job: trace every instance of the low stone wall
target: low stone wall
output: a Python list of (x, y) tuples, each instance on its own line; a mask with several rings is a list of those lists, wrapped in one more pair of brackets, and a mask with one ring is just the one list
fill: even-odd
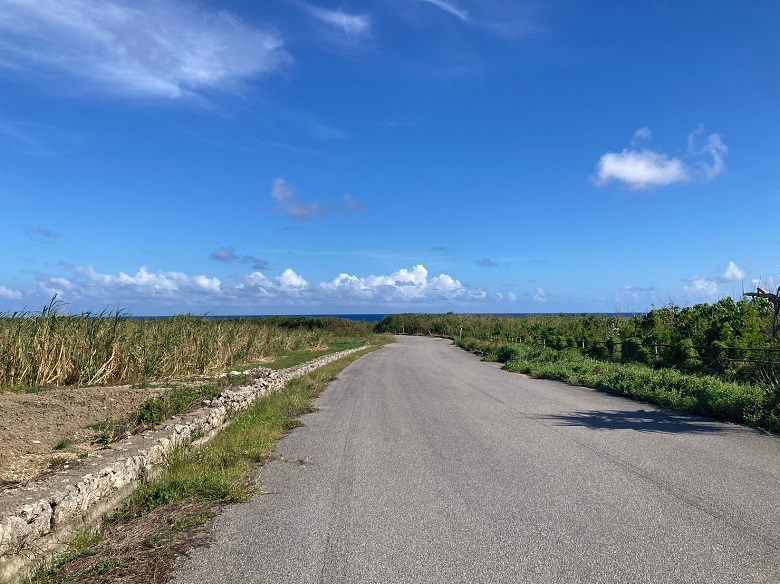
[(266, 369), (254, 371), (262, 374), (249, 386), (227, 390), (195, 412), (173, 418), (156, 429), (123, 440), (87, 459), (75, 469), (59, 473), (30, 485), (6, 491), (0, 497), (0, 584), (12, 584), (25, 581), (31, 572), (64, 550), (74, 533), (98, 522), (103, 516), (119, 507), (143, 480), (154, 476), (175, 449), (197, 447), (215, 436), (237, 412), (247, 408), (258, 397), (282, 389), (289, 380), (303, 375), (360, 349), (352, 349), (321, 357), (288, 369), (274, 371)]

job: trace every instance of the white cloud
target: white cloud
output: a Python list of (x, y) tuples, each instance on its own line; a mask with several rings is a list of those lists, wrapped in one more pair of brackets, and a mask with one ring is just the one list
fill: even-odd
[(689, 283), (683, 286), (683, 291), (691, 298), (704, 301), (716, 300), (721, 294), (718, 288), (717, 282), (697, 275), (688, 279)]
[(20, 291), (10, 289), (0, 284), (0, 298), (12, 300), (17, 300), (21, 299), (23, 295)]
[(744, 279), (747, 273), (741, 269), (731, 260), (721, 276), (722, 281), (740, 281)]
[(222, 295), (222, 284), (218, 278), (209, 278), (204, 275), (189, 275), (179, 272), (151, 272), (143, 265), (134, 275), (121, 272), (117, 275), (99, 273), (91, 266), (77, 266), (72, 268), (73, 276), (69, 279), (61, 277), (50, 277), (39, 280), (39, 287), (48, 294), (56, 293), (60, 296), (94, 300), (109, 303), (125, 298), (132, 302), (142, 299), (178, 302), (186, 297), (191, 301), (197, 298), (204, 298)]
[(648, 150), (624, 150), (620, 153), (609, 152), (601, 156), (598, 165), (595, 181), (598, 186), (603, 186), (613, 181), (622, 182), (630, 188), (640, 190), (686, 182), (690, 181), (690, 176), (684, 163), (678, 158), (670, 159), (667, 155)]
[(404, 268), (394, 273), (389, 277), (397, 284), (425, 285), (423, 284), (427, 283), (428, 270), (421, 265), (417, 265), (410, 271)]
[[(638, 143), (652, 140), (652, 133), (648, 127), (639, 128), (633, 135), (630, 149), (625, 149), (621, 152), (607, 152), (600, 157), (593, 181), (599, 187), (604, 186), (614, 181), (621, 183), (633, 190), (643, 190), (689, 182), (694, 179), (709, 181), (718, 176), (725, 168), (724, 158), (728, 151), (719, 134), (711, 134), (707, 137), (705, 145), (701, 147), (696, 147), (696, 138), (703, 133), (703, 126), (700, 126), (688, 136), (688, 156), (694, 164), (694, 168), (678, 157), (671, 157), (663, 152), (647, 149), (638, 149)], [(701, 160), (702, 157), (712, 158), (712, 162)]]
[(276, 308), (286, 306), (302, 310), (308, 307), (367, 306), (374, 308), (419, 306), (438, 307), (445, 302), (468, 303), (480, 302), (488, 296), (484, 291), (465, 286), (447, 273), (430, 278), (427, 268), (418, 264), (408, 269), (404, 268), (389, 275), (371, 275), (364, 277), (342, 273), (330, 281), (310, 282), (289, 267), (272, 279), (257, 271), (246, 275), (237, 283), (226, 283), (215, 277), (166, 271), (151, 272), (144, 266), (134, 273), (103, 274), (88, 266), (71, 267), (69, 277), (40, 275), (36, 290), (16, 291), (0, 286), (0, 299), (45, 301), (54, 295), (70, 304), (100, 309), (108, 305), (117, 305), (130, 309), (135, 306), (171, 307), (176, 310), (188, 310), (192, 307), (223, 307), (236, 309), (247, 307), (262, 312), (264, 307)]
[(622, 303), (630, 303), (634, 305), (632, 309), (642, 308), (643, 306), (648, 307), (657, 301), (655, 287), (641, 287), (626, 285), (618, 290), (615, 294), (615, 301)]
[(469, 22), (469, 16), (467, 12), (457, 7), (451, 3), (447, 2), (443, 0), (420, 0), (422, 1), (431, 4), (448, 13), (456, 17), (465, 22)]
[(365, 15), (358, 15), (350, 14), (341, 10), (332, 10), (316, 7), (304, 2), (299, 2), (313, 17), (327, 24), (336, 28), (345, 34), (353, 36), (362, 36), (370, 34), (371, 25), (371, 21), (369, 17)]
[(280, 285), (282, 287), (286, 289), (296, 289), (308, 287), (308, 282), (303, 278), (297, 274), (292, 269), (288, 268), (280, 275), (276, 278)]
[(707, 136), (705, 144), (700, 148), (696, 146), (697, 137), (704, 134), (704, 130), (703, 125), (699, 125), (697, 129), (688, 135), (688, 150), (691, 155), (708, 155), (712, 157), (712, 163), (702, 161), (698, 162), (698, 166), (702, 169), (707, 180), (711, 180), (721, 174), (725, 168), (724, 158), (728, 152), (728, 147), (724, 144), (720, 135), (716, 133), (711, 134)]
[(159, 96), (173, 98), (202, 89), (231, 90), (242, 81), (273, 72), (289, 59), (279, 33), (250, 26), (226, 11), (209, 11), (179, 0), (142, 0), (135, 2), (119, 0), (6, 0), (0, 13), (0, 59), (21, 74), (29, 70), (40, 72), (40, 66), (94, 82), (103, 89), (114, 93)]
[(533, 298), (537, 301), (540, 302), (544, 302), (548, 299), (549, 295), (549, 293), (544, 289), (540, 287), (538, 287), (536, 291), (536, 293)]

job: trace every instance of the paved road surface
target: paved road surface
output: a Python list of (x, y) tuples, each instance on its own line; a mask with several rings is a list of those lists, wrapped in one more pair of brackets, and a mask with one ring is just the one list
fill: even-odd
[(346, 369), (319, 400), (320, 411), (304, 418), (305, 424), (282, 442), (276, 452), (282, 459), (265, 466), (260, 480), (273, 493), (232, 508), (217, 521), (215, 544), (195, 552), (176, 576), (179, 583), (440, 583), (547, 583), (780, 582), (780, 439), (738, 427), (670, 412), (609, 395), (506, 373), (439, 339), (401, 337), (398, 343), (365, 357)]

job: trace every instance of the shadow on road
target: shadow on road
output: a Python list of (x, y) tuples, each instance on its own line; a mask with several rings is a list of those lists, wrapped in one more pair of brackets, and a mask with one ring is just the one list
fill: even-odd
[(642, 432), (669, 433), (720, 433), (732, 431), (729, 427), (717, 422), (672, 412), (640, 410), (636, 411), (586, 411), (567, 414), (543, 416), (539, 419), (549, 420), (560, 426), (583, 426), (595, 429), (610, 430), (627, 429)]

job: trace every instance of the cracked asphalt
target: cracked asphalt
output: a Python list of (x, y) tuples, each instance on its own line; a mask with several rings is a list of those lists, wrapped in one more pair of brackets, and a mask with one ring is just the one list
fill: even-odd
[(749, 429), (677, 413), (599, 392), (507, 373), (439, 339), (400, 336), (397, 343), (364, 357), (344, 370), (317, 401), (320, 410), (303, 418), (304, 423), (278, 445), (275, 460), (264, 467), (259, 480), (269, 493), (230, 508), (215, 521), (213, 544), (184, 558), (173, 580), (179, 583), (562, 583), (679, 583), (780, 582), (780, 440)]

